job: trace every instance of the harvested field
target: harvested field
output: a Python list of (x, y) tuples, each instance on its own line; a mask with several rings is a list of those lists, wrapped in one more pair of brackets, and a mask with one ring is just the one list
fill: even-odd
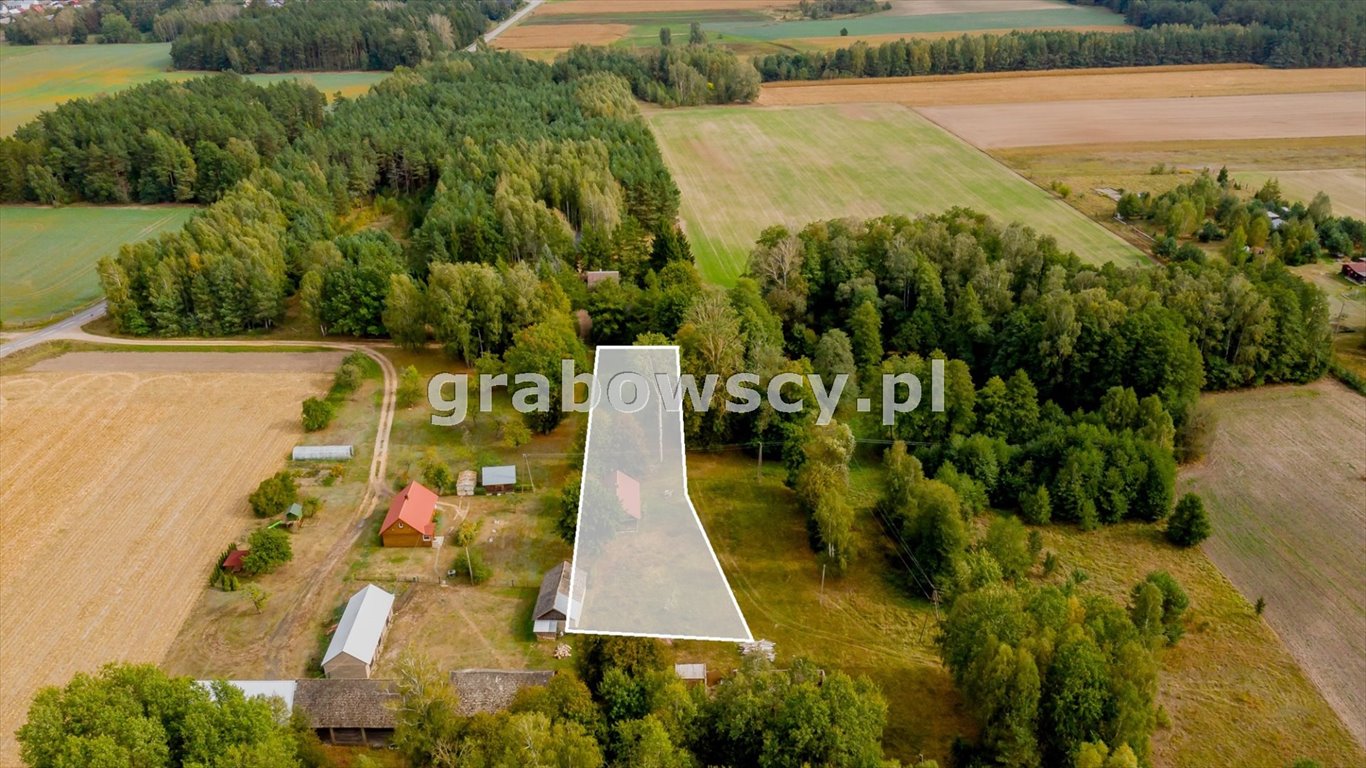
[(924, 6), (928, 12), (882, 12), (868, 15), (817, 20), (808, 19), (718, 22), (705, 25), (707, 31), (771, 41), (799, 38), (837, 37), (846, 29), (850, 40), (875, 35), (905, 35), (945, 32), (976, 32), (999, 29), (1106, 27), (1123, 24), (1123, 17), (1104, 8), (1056, 2), (992, 7), (975, 1), (971, 3), (936, 3)]
[(1113, 260), (1126, 265), (1145, 263), (1136, 250), (1057, 199), (903, 107), (892, 105), (850, 105), (825, 107), (739, 109), (730, 107), (647, 112), (663, 153), (683, 193), (682, 216), (704, 277), (725, 284), (740, 274), (758, 233), (775, 223), (798, 227), (815, 220), (838, 217), (936, 213), (953, 204), (972, 207), (1004, 221), (1024, 221), (1093, 264)]
[(837, 103), (892, 102), (924, 107), (1008, 103), (1023, 103), (1106, 99), (1120, 93), (1129, 99), (1352, 91), (1366, 91), (1366, 69), (1282, 70), (1235, 64), (1211, 66), (1205, 65), (1018, 72), (770, 83), (764, 85), (758, 102), (765, 105), (784, 106)]
[(325, 389), (340, 354), (287, 354), (290, 373), (252, 371), (254, 355), (226, 354), (236, 372), (193, 372), (204, 356), (187, 357), (178, 373), (140, 371), (148, 365), (165, 370), (166, 362), (144, 363), (142, 352), (82, 355), (55, 370), (32, 370), (0, 378), (0, 436), (6, 468), (0, 486), (0, 612), (0, 764), (15, 764), (17, 744), (11, 734), (22, 722), (33, 693), (43, 685), (64, 683), (77, 671), (91, 671), (112, 660), (159, 662), (202, 590), (215, 555), (253, 523), (245, 498), (261, 479), (277, 469), (299, 434), (299, 401)]
[(665, 13), (725, 10), (764, 11), (794, 5), (790, 0), (561, 0), (547, 3), (536, 11), (536, 15), (545, 16), (586, 15), (609, 15), (627, 13)]
[(7, 324), (37, 322), (94, 301), (101, 295), (95, 267), (100, 258), (117, 253), (121, 245), (150, 238), (162, 232), (178, 228), (196, 211), (190, 206), (142, 206), (138, 207), (78, 206), (51, 208), (24, 206), (2, 206), (0, 210), (0, 319)]
[[(961, 37), (965, 33), (960, 30), (933, 31), (881, 34), (869, 34), (854, 36), (832, 36), (797, 38), (779, 41), (799, 48), (829, 50), (849, 47), (853, 42), (861, 41), (873, 46), (888, 42), (906, 39), (924, 39), (929, 40)], [(1109, 25), (1076, 25), (1064, 24), (1057, 26), (1025, 26), (1009, 28), (972, 30), (972, 35), (1005, 35), (1011, 32), (1046, 31), (1064, 29), (1079, 32), (1102, 32), (1113, 33), (1131, 31), (1132, 28), (1121, 24)]]
[(632, 30), (633, 26), (625, 24), (577, 24), (565, 24), (517, 25), (495, 39), (494, 47), (512, 50), (567, 50), (574, 45), (609, 45), (619, 40)]
[(1366, 91), (1333, 93), (1292, 93), (1269, 95), (1041, 102), (1026, 104), (926, 107), (919, 110), (924, 116), (972, 144), (983, 149), (1089, 143), (1314, 137), (1366, 135)]
[(1182, 490), (1198, 492), (1205, 498), (1215, 531), (1203, 550), (1249, 601), (1266, 598), (1265, 618), (1360, 743), (1366, 739), (1366, 610), (1366, 458), (1366, 400), (1334, 381), (1325, 380), (1304, 387), (1284, 386), (1206, 396), (1218, 420), (1207, 460), (1182, 474)]
[(1267, 179), (1276, 179), (1285, 197), (1292, 201), (1310, 202), (1319, 191), (1329, 194), (1335, 215), (1366, 219), (1366, 164), (1353, 167), (1308, 170), (1300, 169), (1292, 170), (1265, 168), (1241, 170), (1233, 174), (1236, 180), (1255, 189), (1260, 187)]
[(967, 4), (954, 0), (891, 0), (891, 9), (881, 15), (894, 16), (915, 16), (949, 14), (966, 12), (977, 13), (1021, 12), (1035, 10), (1054, 10), (1060, 8), (1060, 3), (1049, 0), (975, 0)]

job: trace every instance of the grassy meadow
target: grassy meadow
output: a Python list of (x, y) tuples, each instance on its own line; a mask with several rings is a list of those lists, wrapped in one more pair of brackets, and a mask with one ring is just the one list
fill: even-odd
[[(168, 44), (8, 46), (0, 46), (0, 135), (9, 135), (20, 126), (64, 101), (107, 93), (159, 79), (185, 80), (205, 73), (173, 71)], [(334, 73), (297, 73), (250, 75), (249, 79), (263, 84), (284, 79), (296, 79), (314, 85), (329, 96), (338, 92), (347, 97), (358, 96), (389, 73), (383, 72), (338, 72)]]
[(806, 38), (840, 37), (846, 29), (848, 38), (859, 37), (1015, 29), (1058, 28), (1107, 26), (1123, 24), (1123, 18), (1103, 8), (1059, 3), (1055, 7), (1037, 8), (1027, 10), (973, 11), (970, 4), (962, 4), (959, 12), (926, 14), (900, 13), (896, 10), (863, 16), (822, 20), (758, 21), (728, 21), (705, 24), (704, 28), (710, 33), (739, 36), (770, 41)]
[(122, 244), (145, 239), (181, 226), (196, 209), (186, 206), (110, 207), (79, 206), (60, 208), (0, 206), (0, 318), (6, 325), (40, 322), (56, 314), (79, 307), (96, 299), (100, 294), (95, 265), (101, 257), (115, 253)]
[(703, 276), (727, 284), (744, 270), (748, 253), (761, 230), (777, 223), (799, 228), (810, 221), (848, 216), (869, 217), (890, 213), (908, 215), (935, 213), (953, 205), (972, 207), (1005, 222), (1020, 221), (1057, 238), (1060, 245), (1096, 265), (1112, 260), (1126, 266), (1147, 263), (1138, 251), (1063, 202), (904, 107), (884, 104), (787, 108), (705, 108), (647, 112), (666, 159), (683, 193), (681, 214)]

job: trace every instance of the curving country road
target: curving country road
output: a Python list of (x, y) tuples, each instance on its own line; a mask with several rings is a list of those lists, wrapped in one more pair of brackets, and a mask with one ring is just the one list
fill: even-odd
[[(105, 345), (152, 346), (235, 347), (322, 347), (347, 351), (359, 351), (376, 362), (383, 375), (383, 391), (371, 465), (365, 490), (353, 513), (349, 535), (339, 538), (328, 551), (324, 572), (310, 580), (303, 593), (271, 632), (269, 647), (276, 647), (295, 633), (302, 622), (310, 620), (324, 586), (337, 583), (339, 573), (345, 566), (347, 553), (364, 532), (366, 519), (377, 502), (392, 493), (385, 481), (390, 440), (396, 404), (397, 375), (392, 362), (369, 345), (348, 342), (220, 339), (134, 339), (99, 336), (85, 332), (82, 326), (106, 315), (106, 302), (100, 303), (68, 319), (21, 336), (0, 346), (0, 357), (50, 341), (74, 341)], [(267, 659), (267, 674), (272, 678), (281, 678), (281, 654), (270, 654)], [(295, 669), (288, 674), (300, 673)]]
[(484, 43), (490, 43), (540, 6), (546, 0), (530, 0), (526, 5), (506, 20), (469, 45), (464, 51), (469, 52), (476, 52), (481, 38)]

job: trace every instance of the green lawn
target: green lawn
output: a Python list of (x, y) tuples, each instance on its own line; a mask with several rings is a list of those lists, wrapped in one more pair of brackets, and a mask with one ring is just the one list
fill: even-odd
[(1060, 200), (903, 106), (882, 104), (786, 108), (716, 107), (646, 113), (683, 195), (681, 214), (702, 274), (715, 282), (729, 283), (744, 270), (748, 254), (761, 230), (776, 223), (798, 228), (812, 221), (849, 216), (870, 217), (889, 213), (911, 215), (934, 213), (956, 205), (974, 208), (1005, 222), (1020, 221), (1053, 238), (1088, 262), (1098, 264), (1110, 261), (1131, 265), (1147, 263), (1137, 250)]
[(0, 206), (0, 319), (6, 324), (42, 321), (57, 313), (76, 308), (97, 298), (100, 292), (95, 266), (100, 257), (115, 253), (122, 244), (141, 240), (181, 226), (196, 209), (189, 207), (86, 207), (49, 208)]
[[(168, 44), (10, 46), (0, 46), (0, 135), (7, 135), (42, 112), (70, 99), (108, 93), (158, 79), (187, 79), (204, 73), (171, 70), (170, 48)], [(337, 73), (297, 73), (249, 76), (254, 80), (265, 83), (292, 77), (311, 83), (330, 96), (339, 91), (346, 96), (358, 96), (389, 73), (385, 72), (341, 72)]]
[(1099, 7), (1058, 4), (1057, 8), (1016, 11), (972, 12), (915, 15), (884, 13), (856, 17), (824, 20), (760, 21), (729, 21), (708, 23), (703, 26), (709, 32), (767, 40), (839, 36), (844, 29), (852, 37), (876, 35), (915, 34), (1019, 28), (1109, 26), (1124, 24), (1123, 17)]

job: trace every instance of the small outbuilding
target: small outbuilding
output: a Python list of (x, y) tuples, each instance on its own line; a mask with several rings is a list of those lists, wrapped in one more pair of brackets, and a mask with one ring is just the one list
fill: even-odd
[(677, 677), (686, 684), (691, 685), (702, 684), (706, 684), (707, 669), (705, 663), (682, 663), (674, 665), (674, 670)]
[(1366, 284), (1366, 261), (1357, 260), (1342, 264), (1341, 272), (1342, 276), (1354, 283), (1359, 284)]
[(435, 507), (438, 497), (435, 493), (416, 482), (412, 482), (393, 498), (388, 512), (380, 528), (380, 536), (384, 547), (431, 547), (435, 534)]
[(354, 594), (347, 604), (322, 661), (322, 668), (328, 678), (369, 679), (374, 660), (378, 656), (391, 619), (394, 596), (382, 589), (371, 584)]
[(473, 496), (475, 493), (478, 479), (475, 471), (471, 470), (461, 470), (457, 476), (456, 491), (456, 496)]
[(323, 742), (340, 745), (384, 747), (389, 742), (396, 726), (396, 710), (399, 698), (392, 681), (382, 680), (338, 679), (301, 679), (296, 682), (293, 706), (304, 713), (311, 727)]
[(223, 570), (230, 573), (240, 573), (243, 569), (245, 558), (249, 550), (241, 549), (233, 549), (224, 559), (220, 567)]
[(543, 579), (533, 613), (533, 632), (539, 640), (554, 640), (564, 635), (571, 608), (570, 591), (571, 569), (569, 561), (564, 561), (549, 570)]
[(587, 271), (583, 273), (583, 278), (588, 289), (592, 290), (600, 284), (606, 281), (620, 281), (620, 276), (619, 271), (611, 270), (605, 270), (601, 271)]
[(354, 448), (350, 445), (310, 445), (308, 446), (296, 446), (292, 453), (292, 459), (296, 461), (344, 461), (354, 458)]
[(639, 481), (622, 471), (615, 470), (615, 489), (617, 498), (625, 514), (636, 521), (640, 521), (642, 517), (642, 507), (640, 485)]
[(505, 465), (501, 466), (487, 466), (482, 468), (481, 484), (487, 494), (501, 494), (515, 491), (517, 482), (515, 465)]

